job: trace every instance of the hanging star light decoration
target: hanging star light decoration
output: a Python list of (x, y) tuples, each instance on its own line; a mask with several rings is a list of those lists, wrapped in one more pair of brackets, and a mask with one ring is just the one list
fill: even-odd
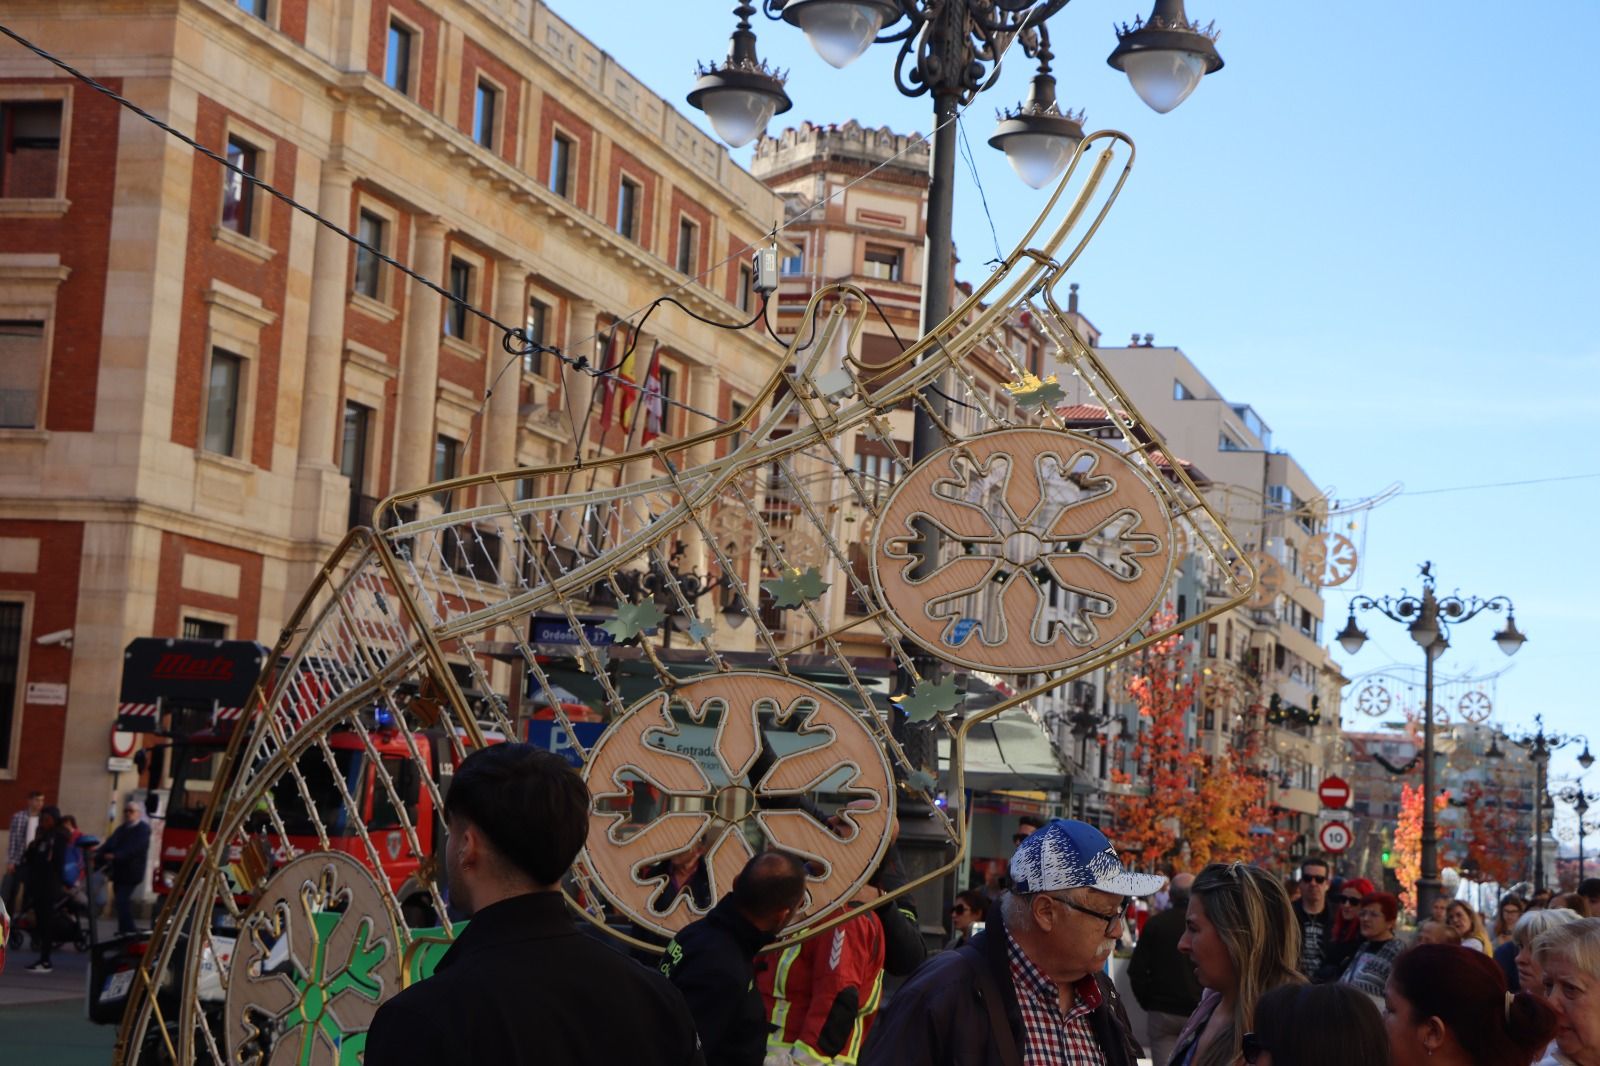
[(925, 680), (917, 686), (915, 693), (909, 696), (894, 698), (911, 722), (925, 721), (933, 718), (935, 714), (952, 710), (961, 702), (962, 694), (958, 690), (955, 675), (950, 675), (931, 684)]
[(822, 580), (820, 570), (814, 565), (803, 571), (797, 568), (786, 568), (779, 578), (762, 582), (762, 588), (773, 597), (774, 605), (781, 608), (799, 607), (805, 602), (819, 599), (828, 589), (831, 584)]
[(624, 602), (619, 605), (615, 617), (601, 624), (601, 628), (608, 632), (619, 642), (655, 632), (666, 616), (653, 600), (648, 599), (638, 603)]

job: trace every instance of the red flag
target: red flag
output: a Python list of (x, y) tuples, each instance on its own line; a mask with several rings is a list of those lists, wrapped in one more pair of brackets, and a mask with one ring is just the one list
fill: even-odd
[[(629, 424), (628, 413), (633, 404), (637, 391), (635, 384), (635, 353), (630, 350), (619, 366), (613, 366), (618, 343), (626, 344), (626, 340), (619, 342), (615, 329), (607, 347), (604, 366), (610, 369), (610, 373), (603, 379), (604, 387), (599, 431), (602, 436), (612, 425), (614, 411), (618, 411), (619, 403), (621, 423), (625, 427)], [(619, 329), (626, 338), (626, 326)]]
[(641, 427), (640, 444), (647, 444), (661, 434), (664, 424), (665, 404), (658, 343), (653, 349), (650, 363), (645, 378), (640, 406), (643, 411), (644, 421)]

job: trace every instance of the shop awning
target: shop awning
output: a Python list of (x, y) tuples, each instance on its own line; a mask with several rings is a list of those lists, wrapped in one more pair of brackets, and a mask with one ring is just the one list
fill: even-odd
[[(1025, 708), (1017, 707), (1004, 712), (995, 718), (974, 726), (968, 737), (965, 752), (965, 787), (976, 791), (1011, 790), (1059, 790), (1064, 787), (1066, 772), (1043, 728)], [(949, 763), (951, 740), (941, 739), (939, 743), (939, 759), (942, 783), (948, 785), (951, 779)]]

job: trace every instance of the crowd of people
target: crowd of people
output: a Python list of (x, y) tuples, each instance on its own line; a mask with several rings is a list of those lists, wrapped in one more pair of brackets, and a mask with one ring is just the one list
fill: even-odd
[(24, 971), (43, 974), (53, 971), (52, 951), (64, 942), (86, 947), (90, 917), (98, 910), (99, 887), (106, 882), (111, 886), (119, 934), (137, 932), (132, 899), (146, 872), (151, 831), (142, 802), (131, 798), (124, 804), (124, 819), (104, 842), (82, 832), (75, 817), (46, 802), (46, 794), (35, 789), (27, 797), (27, 805), (12, 816), (9, 825), (5, 873), (0, 885), (0, 925), (5, 925), (7, 945), (18, 944), (28, 935), (38, 956)]
[[(955, 897), (945, 949), (924, 957), (915, 914), (906, 910), (889, 862), (821, 932), (797, 944), (781, 942), (819, 871), (815, 859), (779, 851), (756, 853), (710, 912), (680, 931), (652, 970), (566, 912), (559, 889), (589, 832), (588, 796), (581, 779), (561, 758), (526, 745), (503, 744), (472, 753), (463, 763), (446, 798), (447, 868), (453, 903), (471, 918), (431, 975), (380, 1006), (365, 1040), (366, 1066), (412, 1063), (672, 1064), (676, 1066), (1134, 1066), (1144, 1058), (1159, 1066), (1600, 1066), (1600, 924), (1583, 895), (1508, 900), (1489, 921), (1449, 900), (1415, 932), (1401, 929), (1399, 901), (1362, 878), (1336, 879), (1324, 860), (1306, 860), (1292, 885), (1256, 866), (1236, 861), (1169, 878), (1126, 869), (1108, 838), (1085, 822), (1059, 819), (1023, 827), (999, 897), (975, 888)], [(1110, 957), (1130, 930), (1130, 906), (1158, 900), (1135, 945), (1128, 975), (1150, 1031), (1137, 1034), (1110, 974)], [(896, 974), (905, 982), (887, 998), (884, 978)], [(1600, 896), (1599, 880), (1580, 891)]]

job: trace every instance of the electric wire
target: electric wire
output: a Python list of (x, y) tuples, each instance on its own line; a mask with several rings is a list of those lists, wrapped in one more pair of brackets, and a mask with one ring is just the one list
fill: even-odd
[(1004, 262), (1004, 254), (999, 241), (996, 225), (987, 200), (986, 191), (977, 168), (974, 155), (967, 137), (965, 124), (958, 118), (957, 125), (962, 155), (973, 181), (979, 193), (980, 201), (990, 230), (996, 256), (985, 265), (994, 265)]

